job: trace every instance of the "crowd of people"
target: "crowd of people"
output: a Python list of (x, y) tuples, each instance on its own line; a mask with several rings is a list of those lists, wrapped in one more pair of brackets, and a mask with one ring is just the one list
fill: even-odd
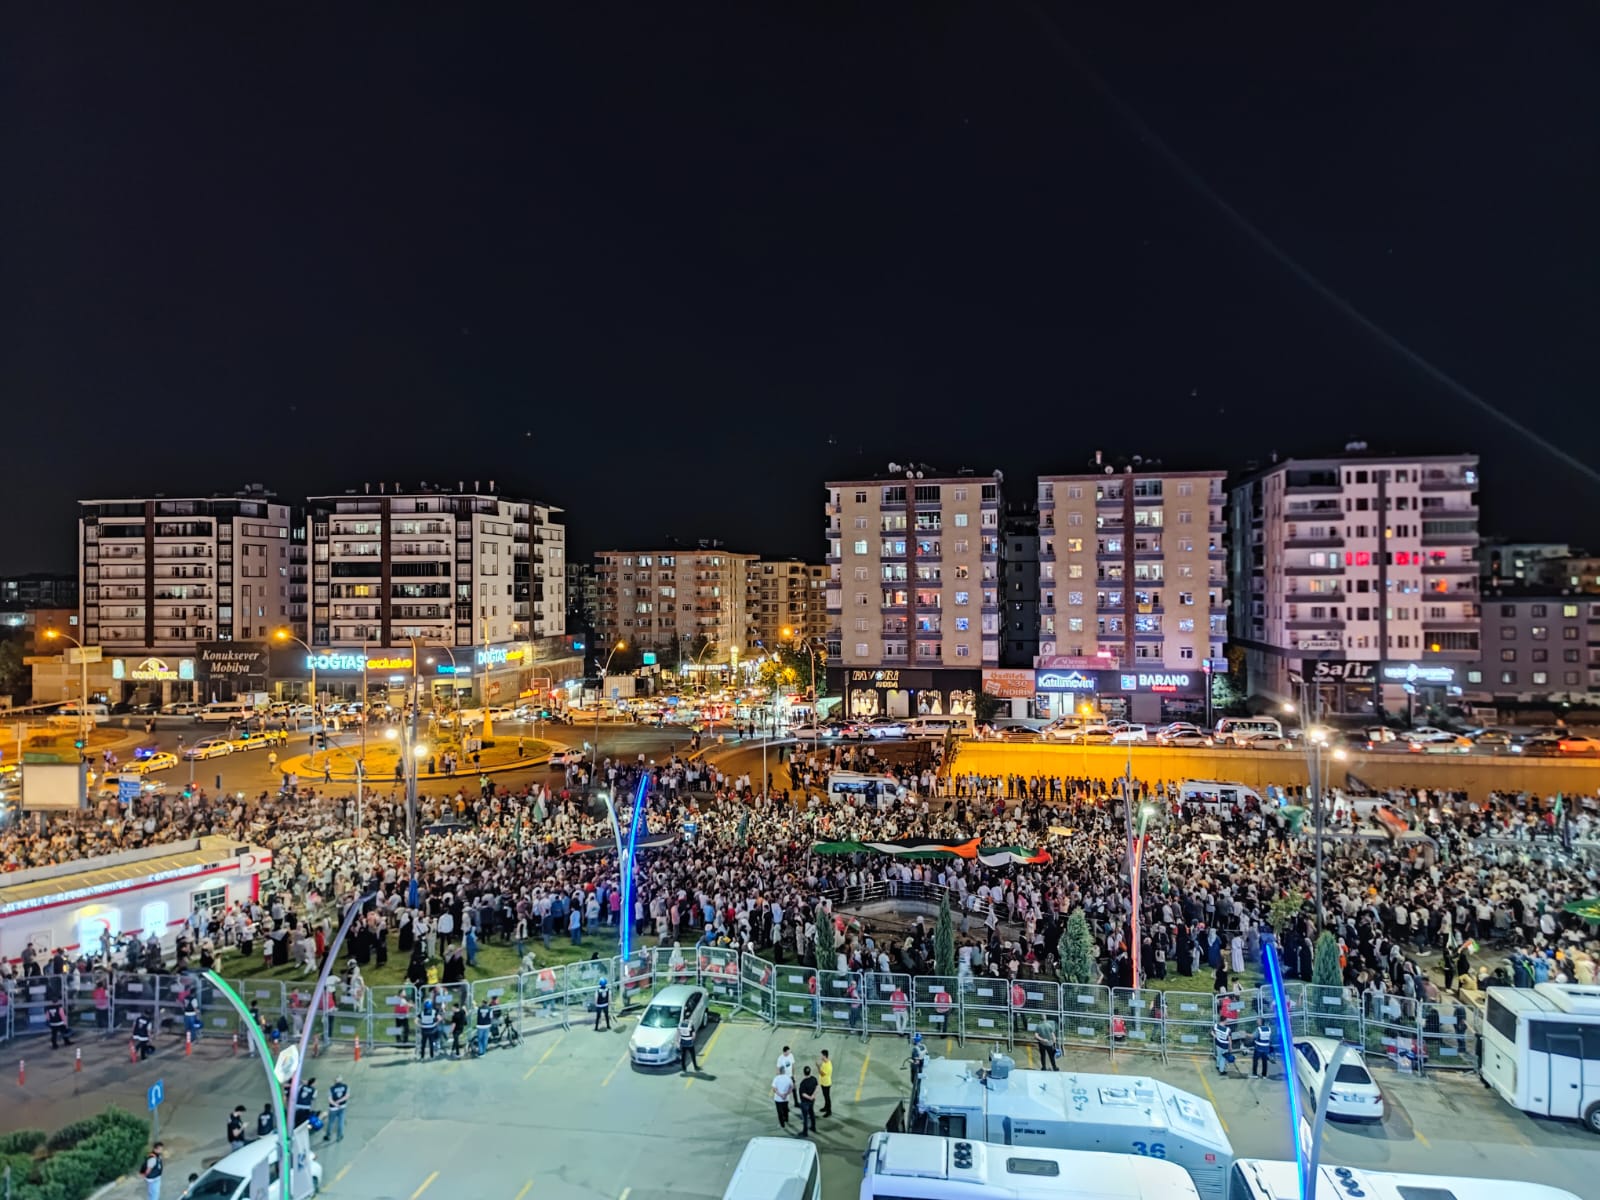
[[(582, 766), (509, 788), (474, 780), (420, 797), (418, 887), (413, 897), (404, 796), (370, 788), (359, 813), (354, 796), (322, 785), (254, 797), (162, 798), (158, 809), (129, 815), (112, 807), (0, 833), (0, 860), (9, 870), (215, 833), (274, 849), (259, 901), (194, 915), (180, 947), (181, 967), (233, 953), (312, 973), (353, 897), (371, 895), (347, 942), (341, 987), (360, 988), (360, 971), (398, 955), (412, 983), (458, 984), (488, 940), (514, 946), (517, 955), (624, 920), (610, 821), (594, 793), (609, 790), (625, 832), (641, 781), (649, 832), (676, 835), (640, 854), (630, 916), (643, 935), (670, 945), (712, 944), (815, 964), (816, 906), (835, 906), (836, 956), (822, 968), (924, 974), (935, 971), (932, 922), (886, 916), (862, 922), (837, 903), (873, 883), (948, 887), (958, 916), (958, 968), (963, 975), (1054, 977), (1065, 918), (1076, 908), (1088, 917), (1103, 982), (1131, 987), (1135, 956), (1143, 979), (1209, 973), (1220, 992), (1258, 969), (1263, 941), (1275, 941), (1291, 976), (1310, 979), (1313, 953), (1312, 841), (1272, 811), (1186, 804), (1174, 782), (1133, 781), (1134, 803), (1158, 813), (1146, 832), (1137, 948), (1132, 941), (1120, 783), (1069, 777), (938, 777), (933, 760), (881, 762), (871, 748), (774, 751), (766, 786), (693, 757), (604, 762), (592, 778)], [(1453, 794), (1393, 793), (1389, 802), (1431, 841), (1339, 841), (1325, 855), (1323, 904), (1348, 987), (1369, 997), (1427, 1000), (1494, 979), (1491, 952), (1507, 982), (1592, 978), (1592, 929), (1563, 906), (1600, 890), (1582, 845), (1596, 829), (1596, 814), (1581, 803), (1501, 796), (1476, 806)], [(962, 842), (977, 837), (982, 844), (1045, 850), (1049, 861), (988, 866), (972, 858), (909, 862), (876, 853), (829, 857), (811, 852), (815, 843), (924, 839)], [(0, 986), (14, 988), (16, 974), (79, 972), (92, 983), (96, 962), (147, 971), (172, 950), (148, 943), (0, 965)], [(879, 805), (827, 793), (828, 772), (850, 765), (898, 775), (903, 796)], [(1357, 819), (1346, 810), (1334, 827), (1350, 829)]]

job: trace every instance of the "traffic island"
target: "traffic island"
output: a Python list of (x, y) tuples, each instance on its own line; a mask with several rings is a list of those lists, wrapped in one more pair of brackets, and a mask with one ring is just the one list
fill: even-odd
[[(489, 741), (472, 754), (446, 745), (418, 759), (418, 777), (421, 782), (459, 779), (531, 768), (546, 764), (556, 746), (544, 740), (502, 736)], [(340, 747), (280, 759), (276, 768), (282, 774), (293, 774), (305, 781), (323, 780), (354, 783), (359, 777), (368, 783), (379, 784), (403, 780), (403, 750), (399, 743), (385, 741), (381, 744), (369, 744), (363, 757), (360, 746)], [(443, 755), (455, 754), (454, 770), (444, 770)]]

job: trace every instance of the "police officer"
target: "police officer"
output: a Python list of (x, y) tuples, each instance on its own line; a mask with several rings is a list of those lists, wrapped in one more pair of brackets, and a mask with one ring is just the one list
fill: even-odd
[(343, 1141), (345, 1129), (346, 1106), (348, 1102), (349, 1089), (342, 1076), (337, 1076), (335, 1082), (330, 1089), (329, 1098), (329, 1121), (324, 1133), (323, 1142), (328, 1142), (332, 1134), (337, 1130), (337, 1141)]
[(475, 1016), (475, 1034), (477, 1053), (480, 1057), (485, 1056), (487, 1052), (489, 1035), (493, 1020), (493, 1011), (486, 998), (478, 1004)]
[(241, 1104), (233, 1109), (228, 1118), (226, 1128), (226, 1138), (230, 1151), (238, 1150), (245, 1145), (245, 1108)]
[(914, 1088), (919, 1081), (927, 1059), (927, 1051), (920, 1033), (916, 1033), (913, 1037), (910, 1066), (911, 1077)]
[(258, 1138), (270, 1137), (274, 1133), (275, 1121), (272, 1105), (269, 1101), (264, 1106), (256, 1121), (256, 1134)]
[(141, 1167), (139, 1173), (145, 1179), (147, 1187), (147, 1200), (159, 1200), (161, 1188), (161, 1180), (164, 1169), (164, 1144), (158, 1141), (154, 1143), (145, 1162)]
[(186, 1030), (191, 1040), (198, 1042), (203, 1024), (200, 1019), (197, 998), (193, 992), (189, 992), (185, 997), (183, 1004), (183, 1017)]
[(1219, 1075), (1226, 1075), (1227, 1069), (1227, 1057), (1231, 1050), (1232, 1040), (1231, 1032), (1224, 1021), (1219, 1018), (1212, 1031), (1215, 1064)]
[(314, 1110), (315, 1100), (315, 1077), (302, 1081), (295, 1095), (294, 1112), (292, 1127), (297, 1128), (311, 1119)]
[(72, 1036), (65, 1011), (61, 1001), (57, 1000), (50, 1005), (46, 1012), (47, 1023), (51, 1034), (51, 1049), (57, 1048), (59, 1038), (61, 1042), (69, 1046), (72, 1044)]
[(439, 1031), (439, 1017), (431, 1001), (425, 1001), (418, 1021), (420, 1037), (419, 1042), (419, 1059), (434, 1057), (437, 1049), (437, 1039)]
[(680, 1074), (687, 1073), (688, 1065), (692, 1063), (697, 1072), (701, 1069), (697, 1056), (696, 1032), (692, 1023), (685, 1018), (678, 1027), (678, 1045), (680, 1053)]
[(1272, 1036), (1269, 1023), (1263, 1022), (1256, 1027), (1252, 1042), (1252, 1077), (1259, 1076), (1267, 1079), (1272, 1046)]
[(154, 1051), (151, 1042), (151, 1021), (148, 1015), (141, 1012), (136, 1016), (133, 1024), (131, 1037), (138, 1054), (140, 1061), (148, 1059)]
[(611, 1020), (609, 1012), (610, 992), (607, 980), (602, 977), (598, 983), (595, 999), (595, 1019), (594, 1030), (599, 1032), (601, 1022), (603, 1017), (608, 1032), (611, 1028)]

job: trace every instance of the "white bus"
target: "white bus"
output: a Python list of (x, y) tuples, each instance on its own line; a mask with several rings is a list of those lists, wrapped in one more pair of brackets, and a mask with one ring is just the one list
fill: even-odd
[(973, 716), (963, 714), (951, 715), (931, 715), (911, 717), (904, 721), (907, 738), (919, 739), (942, 738), (951, 733), (959, 737), (970, 737), (974, 735), (975, 724)]
[(1481, 1077), (1508, 1103), (1521, 1110), (1538, 1115), (1582, 1120), (1591, 1130), (1600, 1134), (1600, 986), (1541, 983), (1530, 989), (1494, 987), (1487, 990), (1487, 1008), (1482, 1031)]
[(859, 1200), (1068, 1200), (1199, 1200), (1194, 1183), (1180, 1167), (1160, 1159), (1094, 1151), (1074, 1151), (989, 1145), (971, 1140), (883, 1132), (872, 1134), (866, 1153)]
[(1265, 716), (1243, 718), (1226, 717), (1218, 721), (1215, 732), (1216, 740), (1220, 743), (1243, 747), (1254, 737), (1265, 735), (1279, 738), (1283, 737), (1282, 725), (1276, 718)]
[(850, 801), (857, 798), (865, 805), (875, 809), (888, 806), (904, 796), (906, 790), (895, 777), (889, 775), (836, 771), (828, 776), (828, 791), (830, 798), (836, 801)]
[[(1496, 1179), (1387, 1172), (1320, 1164), (1314, 1200), (1351, 1200), (1357, 1196), (1372, 1200), (1508, 1200), (1580, 1200), (1572, 1193), (1552, 1186)], [(1297, 1163), (1243, 1158), (1236, 1161), (1231, 1172), (1228, 1200), (1301, 1200)]]

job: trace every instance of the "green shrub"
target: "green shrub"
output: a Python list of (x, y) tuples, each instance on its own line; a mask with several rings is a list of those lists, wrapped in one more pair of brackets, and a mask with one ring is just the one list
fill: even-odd
[(32, 1160), (27, 1156), (13, 1156), (12, 1162), (20, 1161), (23, 1177), (13, 1170), (13, 1200), (83, 1200), (101, 1187), (133, 1171), (141, 1164), (148, 1143), (149, 1127), (145, 1120), (114, 1108), (74, 1123), (45, 1138), (41, 1135), (13, 1135), (25, 1145), (30, 1136), (35, 1149), (41, 1142), (51, 1151), (43, 1160)]
[(45, 1143), (46, 1135), (43, 1131), (33, 1130), (24, 1130), (0, 1136), (0, 1155), (20, 1155), (29, 1156)]

